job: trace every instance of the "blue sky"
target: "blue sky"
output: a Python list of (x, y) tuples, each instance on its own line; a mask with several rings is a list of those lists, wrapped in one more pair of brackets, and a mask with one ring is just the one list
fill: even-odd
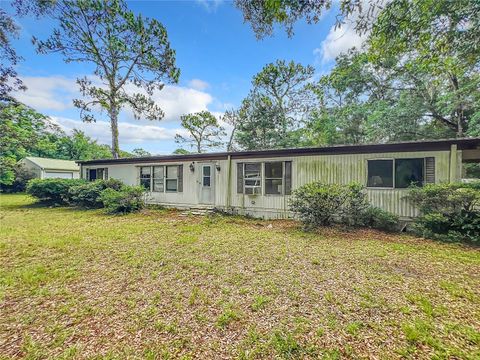
[[(256, 39), (250, 25), (243, 23), (242, 13), (227, 1), (129, 1), (128, 5), (133, 11), (158, 20), (166, 26), (171, 44), (177, 55), (177, 65), (181, 70), (180, 82), (175, 85), (169, 85), (153, 96), (165, 112), (165, 118), (159, 121), (134, 120), (127, 110), (120, 115), (120, 144), (122, 149), (129, 150), (141, 147), (153, 153), (170, 153), (178, 147), (173, 140), (175, 133), (180, 132), (179, 117), (185, 113), (207, 110), (219, 115), (227, 109), (238, 106), (249, 91), (252, 77), (266, 64), (279, 59), (291, 60), (315, 67), (317, 77), (329, 71), (334, 63), (335, 56), (351, 47), (360, 45), (362, 40), (347, 26), (339, 30), (334, 30), (335, 8), (326, 13), (319, 24), (311, 25), (300, 22), (295, 26), (295, 35), (289, 39), (282, 29), (277, 29), (274, 36), (260, 41)], [(21, 27), (21, 37), (13, 42), (15, 47), (24, 60), (17, 69), (28, 88), (26, 92), (16, 94), (17, 98), (50, 117), (68, 132), (73, 128), (79, 128), (102, 143), (110, 143), (109, 126), (105, 115), (99, 117), (103, 120), (92, 124), (81, 123), (77, 109), (73, 107), (72, 99), (80, 96), (75, 82), (76, 78), (92, 74), (92, 66), (82, 63), (65, 63), (59, 54), (42, 55), (36, 54), (31, 43), (32, 34), (41, 39), (49, 35), (55, 24), (48, 19), (38, 20), (20, 17), (17, 21)], [(2, 1), (0, 5), (10, 11), (8, 3)]]

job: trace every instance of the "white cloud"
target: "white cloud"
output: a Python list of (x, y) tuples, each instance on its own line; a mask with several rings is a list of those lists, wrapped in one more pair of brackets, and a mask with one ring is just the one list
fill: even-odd
[[(168, 129), (160, 126), (135, 124), (126, 122), (119, 122), (119, 139), (121, 143), (139, 143), (152, 141), (173, 140), (176, 133), (185, 134), (184, 130), (179, 128), (173, 129)], [(109, 121), (98, 121), (94, 123), (86, 123), (81, 121), (68, 118), (51, 116), (52, 122), (57, 124), (67, 133), (71, 133), (74, 128), (83, 131), (87, 135), (97, 140), (101, 143), (110, 144), (111, 142), (111, 133)]]
[(345, 24), (338, 28), (332, 27), (324, 41), (322, 43), (320, 47), (314, 50), (314, 54), (320, 58), (322, 63), (326, 63), (335, 59), (339, 55), (346, 52), (355, 46), (357, 49), (361, 48), (368, 36), (366, 34), (362, 35), (358, 35), (352, 24)]
[(16, 92), (15, 96), (18, 100), (38, 110), (52, 110), (61, 111), (73, 107), (72, 99), (79, 94), (78, 90), (78, 86), (75, 79), (67, 78), (60, 76), (53, 76), (49, 77), (22, 77), (23, 82), (29, 88), (25, 91)]
[(346, 19), (345, 23), (338, 27), (332, 26), (327, 36), (322, 42), (319, 48), (314, 49), (314, 54), (317, 56), (321, 63), (326, 63), (332, 61), (339, 55), (346, 52), (353, 47), (360, 49), (368, 38), (369, 32), (359, 35), (355, 30), (355, 24), (359, 19), (362, 11), (364, 15), (368, 14), (370, 21), (374, 21), (383, 7), (390, 0), (380, 0), (373, 3), (369, 0), (360, 0), (360, 7)]
[[(58, 76), (52, 76), (50, 77), (23, 77), (22, 79), (28, 88), (25, 92), (17, 92), (15, 95), (18, 100), (40, 111), (48, 113), (48, 111), (62, 111), (73, 108), (73, 104), (72, 100), (75, 98), (82, 98), (75, 79)], [(181, 115), (188, 113), (206, 110), (213, 101), (213, 97), (208, 93), (194, 88), (171, 85), (166, 85), (161, 91), (155, 91), (152, 97), (165, 113), (165, 115), (162, 121), (178, 121)], [(134, 121), (132, 112), (126, 108), (121, 114), (123, 120)], [(140, 90), (132, 85), (127, 85), (127, 91), (137, 92)]]
[(205, 8), (208, 12), (212, 12), (216, 11), (219, 6), (225, 1), (223, 0), (196, 0), (196, 2)]
[(201, 91), (206, 89), (210, 86), (209, 83), (199, 79), (193, 79), (188, 82), (188, 86), (194, 89), (199, 90)]
[(172, 121), (179, 120), (181, 115), (200, 111), (207, 110), (208, 106), (213, 101), (213, 97), (208, 93), (194, 89), (185, 87), (166, 85), (162, 91), (155, 92), (153, 96), (154, 101), (160, 106), (165, 113), (164, 121)]

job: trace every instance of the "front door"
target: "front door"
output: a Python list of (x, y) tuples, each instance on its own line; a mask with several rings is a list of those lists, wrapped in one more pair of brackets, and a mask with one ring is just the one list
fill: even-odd
[(199, 163), (199, 177), (197, 181), (199, 189), (199, 202), (202, 204), (214, 204), (214, 199), (215, 193), (214, 165), (210, 163)]

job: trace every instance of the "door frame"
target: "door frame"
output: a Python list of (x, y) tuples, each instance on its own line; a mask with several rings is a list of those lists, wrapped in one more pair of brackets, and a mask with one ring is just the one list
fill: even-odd
[[(197, 185), (198, 203), (204, 205), (213, 205), (215, 202), (215, 190), (216, 186), (215, 171), (215, 163), (211, 162), (199, 162), (198, 164), (199, 170), (199, 174), (197, 178)], [(209, 201), (205, 201), (204, 192), (208, 187), (209, 194)], [(206, 176), (204, 172), (205, 167), (210, 167), (210, 174)], [(205, 186), (205, 178), (209, 178), (209, 186)]]

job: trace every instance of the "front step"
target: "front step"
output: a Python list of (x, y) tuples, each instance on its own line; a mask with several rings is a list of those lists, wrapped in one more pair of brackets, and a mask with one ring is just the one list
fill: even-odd
[(197, 215), (202, 216), (203, 216), (215, 213), (213, 208), (209, 208), (199, 207), (197, 208), (191, 208), (187, 210), (181, 212), (181, 216)]

